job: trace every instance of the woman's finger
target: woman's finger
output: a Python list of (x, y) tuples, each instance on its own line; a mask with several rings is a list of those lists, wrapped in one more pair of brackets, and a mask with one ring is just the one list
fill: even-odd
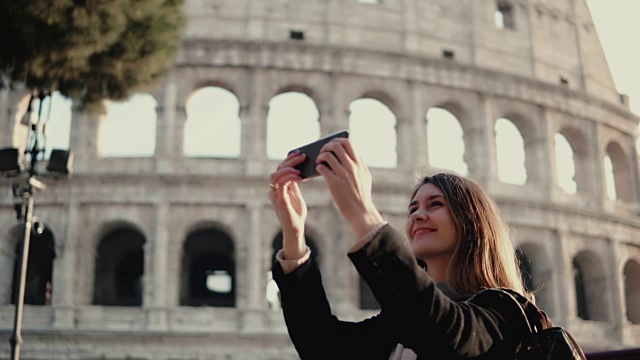
[(343, 139), (335, 139), (325, 145), (321, 150), (321, 152), (331, 152), (337, 159), (341, 163), (346, 165), (351, 162), (346, 151), (342, 144), (339, 140), (345, 140)]
[(286, 167), (272, 173), (270, 176), (270, 187), (273, 188), (283, 184), (287, 180), (287, 176), (294, 175), (300, 176), (300, 171), (296, 169), (290, 167)]
[(303, 162), (306, 157), (306, 155), (296, 150), (291, 153), (277, 166), (276, 170), (270, 176), (270, 184), (277, 184), (282, 177), (292, 173), (300, 174), (299, 170), (294, 167)]
[(283, 194), (292, 183), (298, 182), (302, 180), (298, 171), (294, 169), (284, 169), (285, 173), (279, 175), (274, 179), (272, 176), (272, 180), (270, 183), (270, 191), (279, 194)]
[(319, 157), (320, 162), (325, 162), (331, 169), (333, 173), (342, 177), (354, 172), (356, 165), (353, 159), (349, 157), (346, 150), (340, 142), (337, 141), (333, 143), (328, 143)]
[(299, 164), (303, 162), (306, 157), (306, 154), (302, 153), (301, 154), (299, 150), (296, 150), (292, 152), (275, 168), (278, 170), (282, 168), (289, 167), (294, 167)]
[(352, 161), (357, 162), (358, 162), (359, 158), (355, 151), (355, 150), (352, 143), (349, 139), (344, 138), (342, 139), (336, 139), (343, 147), (345, 149), (346, 153)]

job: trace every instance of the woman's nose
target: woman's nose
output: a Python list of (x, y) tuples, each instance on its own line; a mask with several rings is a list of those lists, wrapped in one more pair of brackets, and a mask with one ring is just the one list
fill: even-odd
[(414, 221), (425, 220), (427, 217), (427, 213), (422, 208), (418, 208), (412, 213), (410, 217), (412, 221)]

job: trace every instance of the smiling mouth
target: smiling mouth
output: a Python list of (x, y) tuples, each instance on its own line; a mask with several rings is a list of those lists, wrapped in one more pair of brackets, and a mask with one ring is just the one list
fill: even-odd
[(423, 228), (421, 229), (415, 230), (413, 234), (414, 236), (429, 233), (436, 231), (433, 229), (427, 228)]

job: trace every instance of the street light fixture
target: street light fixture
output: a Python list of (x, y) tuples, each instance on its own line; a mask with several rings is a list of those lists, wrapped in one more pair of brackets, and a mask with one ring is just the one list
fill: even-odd
[[(21, 334), (26, 276), (30, 239), (32, 230), (38, 235), (43, 233), (44, 227), (40, 221), (33, 215), (34, 200), (36, 189), (43, 190), (47, 187), (41, 181), (37, 179), (38, 171), (37, 163), (44, 154), (45, 150), (44, 144), (40, 147), (40, 140), (43, 139), (45, 124), (42, 119), (43, 100), (51, 95), (43, 90), (31, 95), (25, 117), (29, 130), (25, 149), (23, 154), (18, 148), (6, 148), (0, 149), (0, 176), (7, 177), (17, 177), (24, 173), (25, 167), (25, 162), (29, 162), (26, 173), (26, 180), (22, 184), (15, 182), (12, 186), (12, 193), (16, 201), (14, 205), (17, 219), (24, 220), (24, 234), (20, 259), (19, 274), (19, 281), (15, 283), (14, 294), (18, 294), (15, 300), (15, 312), (13, 333), (10, 339), (12, 350), (11, 360), (19, 360), (21, 346), (23, 342)], [(47, 169), (43, 176), (60, 177), (68, 177), (72, 172), (72, 165), (73, 155), (69, 150), (52, 149)], [(32, 121), (32, 106), (35, 99), (39, 99), (37, 114), (34, 121)]]

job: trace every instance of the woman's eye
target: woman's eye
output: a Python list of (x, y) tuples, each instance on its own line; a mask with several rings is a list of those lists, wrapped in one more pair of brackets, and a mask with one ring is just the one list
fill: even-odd
[(408, 209), (409, 214), (411, 214), (416, 211), (417, 208), (415, 207), (411, 208)]
[(443, 206), (443, 203), (440, 201), (435, 201), (430, 204), (430, 207), (434, 207)]

